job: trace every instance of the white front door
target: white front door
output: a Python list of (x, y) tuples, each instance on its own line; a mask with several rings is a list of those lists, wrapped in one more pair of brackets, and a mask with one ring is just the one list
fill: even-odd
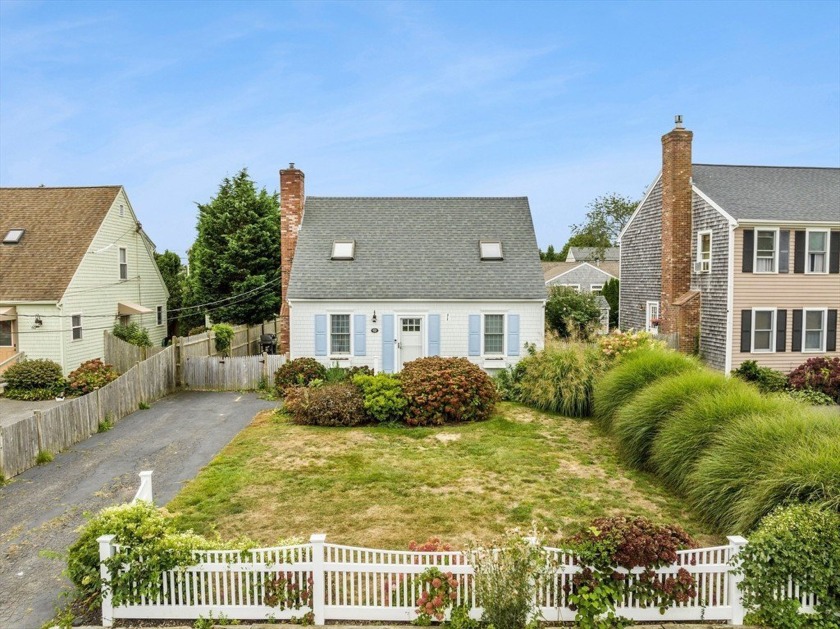
[(654, 334), (658, 334), (660, 321), (660, 309), (659, 302), (655, 301), (646, 301), (646, 321), (645, 330)]
[(400, 371), (404, 364), (423, 356), (423, 342), (422, 321), (422, 317), (400, 317), (399, 322), (398, 359), (398, 367)]

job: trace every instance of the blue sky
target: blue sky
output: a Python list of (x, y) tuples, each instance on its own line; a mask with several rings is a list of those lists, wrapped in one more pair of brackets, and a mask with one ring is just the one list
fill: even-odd
[(564, 244), (571, 224), (582, 221), (588, 201), (611, 191), (638, 198), (657, 173), (660, 161), (660, 136), (672, 128), (674, 114), (681, 113), (694, 136), (694, 162), (826, 166), (840, 166), (840, 2), (591, 2), (489, 3), (467, 2), (278, 3), (272, 2), (27, 2), (0, 0), (0, 186), (123, 184), (142, 223), (159, 248), (184, 253), (195, 237), (196, 203), (210, 200), (223, 177), (246, 167), (260, 186), (278, 189), (278, 170), (293, 160), (306, 174), (306, 194), (324, 196), (529, 196), (540, 246)]

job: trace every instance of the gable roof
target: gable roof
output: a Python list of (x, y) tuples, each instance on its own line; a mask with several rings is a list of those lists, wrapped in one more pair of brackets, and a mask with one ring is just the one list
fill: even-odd
[(0, 188), (0, 231), (4, 236), (10, 229), (21, 228), (25, 231), (20, 243), (12, 245), (0, 244), (0, 301), (59, 301), (63, 295), (90, 244), (121, 189), (120, 185), (99, 187), (27, 188)]
[[(546, 295), (536, 239), (527, 198), (365, 198), (307, 197), (288, 287), (288, 299), (544, 299)], [(355, 260), (330, 260), (332, 244), (337, 240), (355, 240)], [(499, 261), (480, 261), (479, 244), (482, 240), (501, 241), (504, 259)]]
[(618, 261), (605, 261), (597, 265), (587, 262), (542, 262), (544, 277), (546, 283), (581, 267), (586, 266), (618, 279), (620, 270)]
[(597, 259), (605, 261), (618, 261), (620, 258), (619, 251), (619, 247), (606, 247), (602, 249), (594, 247), (570, 247), (567, 257), (567, 261), (581, 262), (584, 261), (593, 261)]
[(769, 220), (815, 222), (840, 222), (840, 168), (781, 167), (761, 166), (741, 166), (692, 164), (692, 182), (701, 191), (736, 220)]

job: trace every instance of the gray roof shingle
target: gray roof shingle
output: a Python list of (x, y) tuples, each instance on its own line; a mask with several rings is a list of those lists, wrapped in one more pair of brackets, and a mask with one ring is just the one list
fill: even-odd
[(737, 220), (764, 220), (840, 222), (840, 168), (743, 166), (692, 164), (693, 183), (724, 210)]
[[(307, 197), (288, 288), (288, 299), (545, 299), (546, 292), (536, 239), (527, 198), (363, 198)], [(334, 261), (330, 259), (333, 240), (356, 240), (355, 259), (351, 261)], [(501, 240), (504, 257), (503, 261), (480, 261), (479, 240)]]

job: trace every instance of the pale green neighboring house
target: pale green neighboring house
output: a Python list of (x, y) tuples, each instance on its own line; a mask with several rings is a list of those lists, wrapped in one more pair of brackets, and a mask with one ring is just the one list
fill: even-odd
[(86, 360), (104, 357), (104, 330), (111, 330), (116, 322), (135, 322), (148, 329), (152, 344), (160, 346), (166, 334), (168, 292), (154, 260), (154, 245), (143, 230), (123, 188), (119, 186), (102, 187), (22, 188), (0, 188), (0, 352), (0, 365), (22, 352), (27, 359), (47, 358), (60, 364), (66, 375)]

